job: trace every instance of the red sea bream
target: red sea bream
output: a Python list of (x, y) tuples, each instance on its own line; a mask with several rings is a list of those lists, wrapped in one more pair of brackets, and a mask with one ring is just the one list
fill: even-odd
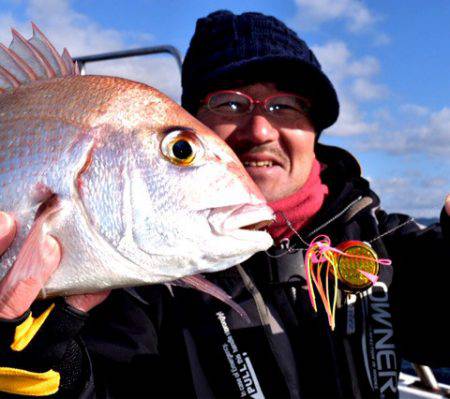
[[(0, 278), (4, 277), (18, 256), (26, 256), (33, 260), (34, 268), (39, 266), (38, 244), (45, 232), (57, 238), (63, 250), (62, 263), (46, 285), (46, 293), (63, 295), (97, 291), (110, 288), (172, 281), (200, 273), (218, 271), (243, 261), (256, 252), (267, 249), (273, 242), (267, 232), (244, 228), (272, 218), (272, 212), (262, 195), (230, 148), (212, 132), (166, 96), (146, 85), (120, 78), (100, 76), (79, 76), (75, 65), (66, 50), (61, 57), (33, 24), (33, 38), (26, 40), (14, 30), (10, 48), (2, 46), (0, 50), (0, 209), (13, 214), (17, 221), (18, 231), (14, 245), (1, 257)], [(25, 278), (27, 270), (14, 270), (13, 278)]]

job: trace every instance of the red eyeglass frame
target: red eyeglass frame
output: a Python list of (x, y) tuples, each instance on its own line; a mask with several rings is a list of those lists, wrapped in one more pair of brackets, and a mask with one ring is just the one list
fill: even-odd
[(256, 99), (247, 94), (234, 90), (220, 90), (210, 93), (202, 100), (201, 99), (201, 104), (206, 105), (209, 110), (214, 113), (224, 115), (214, 110), (208, 106), (211, 98), (216, 95), (220, 93), (229, 94), (237, 94), (244, 97), (248, 99), (250, 103), (250, 106), (247, 112), (240, 114), (247, 114), (252, 113), (256, 105), (261, 105), (266, 112), (269, 112), (266, 107), (268, 101), (275, 97), (286, 96), (291, 96), (295, 97), (299, 99), (305, 103), (305, 115), (309, 112), (311, 106), (310, 101), (303, 97), (293, 93), (283, 92), (271, 95), (262, 100)]

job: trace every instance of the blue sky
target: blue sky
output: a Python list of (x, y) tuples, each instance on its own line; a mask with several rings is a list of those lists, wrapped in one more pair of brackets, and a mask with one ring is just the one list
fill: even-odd
[[(445, 196), (450, 190), (450, 45), (450, 3), (446, 0), (421, 1), (363, 0), (236, 0), (226, 1), (136, 0), (132, 1), (80, 0), (0, 0), (0, 41), (8, 44), (10, 40), (9, 26), (13, 26), (28, 35), (30, 31), (29, 21), (34, 21), (61, 50), (65, 46), (75, 56), (142, 46), (173, 44), (185, 53), (197, 18), (222, 7), (236, 12), (258, 11), (273, 15), (284, 21), (312, 46), (324, 69), (336, 86), (341, 103), (341, 115), (336, 125), (322, 134), (322, 141), (347, 148), (359, 159), (364, 173), (381, 197), (383, 207), (389, 211), (409, 213), (414, 216), (438, 216)], [(180, 95), (180, 81), (175, 62), (166, 55), (88, 65), (88, 72), (123, 76), (152, 84), (177, 100)]]

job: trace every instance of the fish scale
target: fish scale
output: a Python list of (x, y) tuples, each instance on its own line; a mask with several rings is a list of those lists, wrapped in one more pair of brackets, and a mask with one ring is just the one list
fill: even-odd
[[(123, 178), (124, 168), (124, 158), (119, 156), (119, 149), (123, 149), (119, 142), (111, 142), (109, 146), (100, 148), (95, 151), (92, 162), (88, 170), (83, 173), (81, 180), (80, 195), (86, 208), (91, 216), (91, 220), (98, 230), (113, 246), (117, 246), (124, 233), (124, 228), (123, 221), (121, 217), (123, 207), (122, 194), (124, 190), (124, 182)], [(102, 185), (105, 188), (99, 192), (98, 187)]]

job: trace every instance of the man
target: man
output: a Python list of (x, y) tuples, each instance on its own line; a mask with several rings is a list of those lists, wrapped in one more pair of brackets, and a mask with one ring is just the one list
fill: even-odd
[[(356, 160), (346, 151), (317, 143), (321, 131), (336, 122), (339, 106), (335, 91), (312, 52), (296, 34), (275, 18), (255, 13), (236, 15), (226, 11), (218, 11), (198, 21), (183, 67), (183, 105), (225, 140), (235, 151), (276, 212), (277, 220), (268, 228), (277, 243), (268, 253), (257, 254), (244, 264), (208, 277), (231, 295), (247, 312), (249, 321), (243, 319), (227, 306), (204, 294), (181, 288), (149, 287), (115, 291), (100, 305), (91, 310), (89, 319), (76, 309), (87, 311), (104, 298), (100, 297), (69, 298), (71, 308), (61, 303), (48, 319), (23, 357), (8, 356), (9, 365), (33, 365), (35, 372), (55, 368), (61, 376), (56, 396), (115, 398), (120, 397), (303, 397), (396, 397), (398, 372), (402, 357), (439, 366), (450, 365), (449, 328), (445, 320), (444, 291), (448, 284), (450, 253), (450, 199), (442, 213), (440, 224), (423, 230), (406, 215), (388, 215), (379, 208), (379, 199), (362, 177)], [(335, 246), (354, 241), (379, 258), (391, 258), (393, 267), (381, 265), (377, 281), (372, 286), (355, 287), (352, 273), (340, 275), (335, 326), (323, 303), (318, 303), (316, 313), (311, 305), (303, 252), (319, 234), (326, 234)], [(3, 322), (0, 331), (8, 331), (21, 320)], [(5, 320), (20, 315), (28, 306), (8, 314), (1, 314)], [(53, 242), (51, 253), (58, 259), (58, 246)], [(39, 351), (46, 351), (44, 362)]]

